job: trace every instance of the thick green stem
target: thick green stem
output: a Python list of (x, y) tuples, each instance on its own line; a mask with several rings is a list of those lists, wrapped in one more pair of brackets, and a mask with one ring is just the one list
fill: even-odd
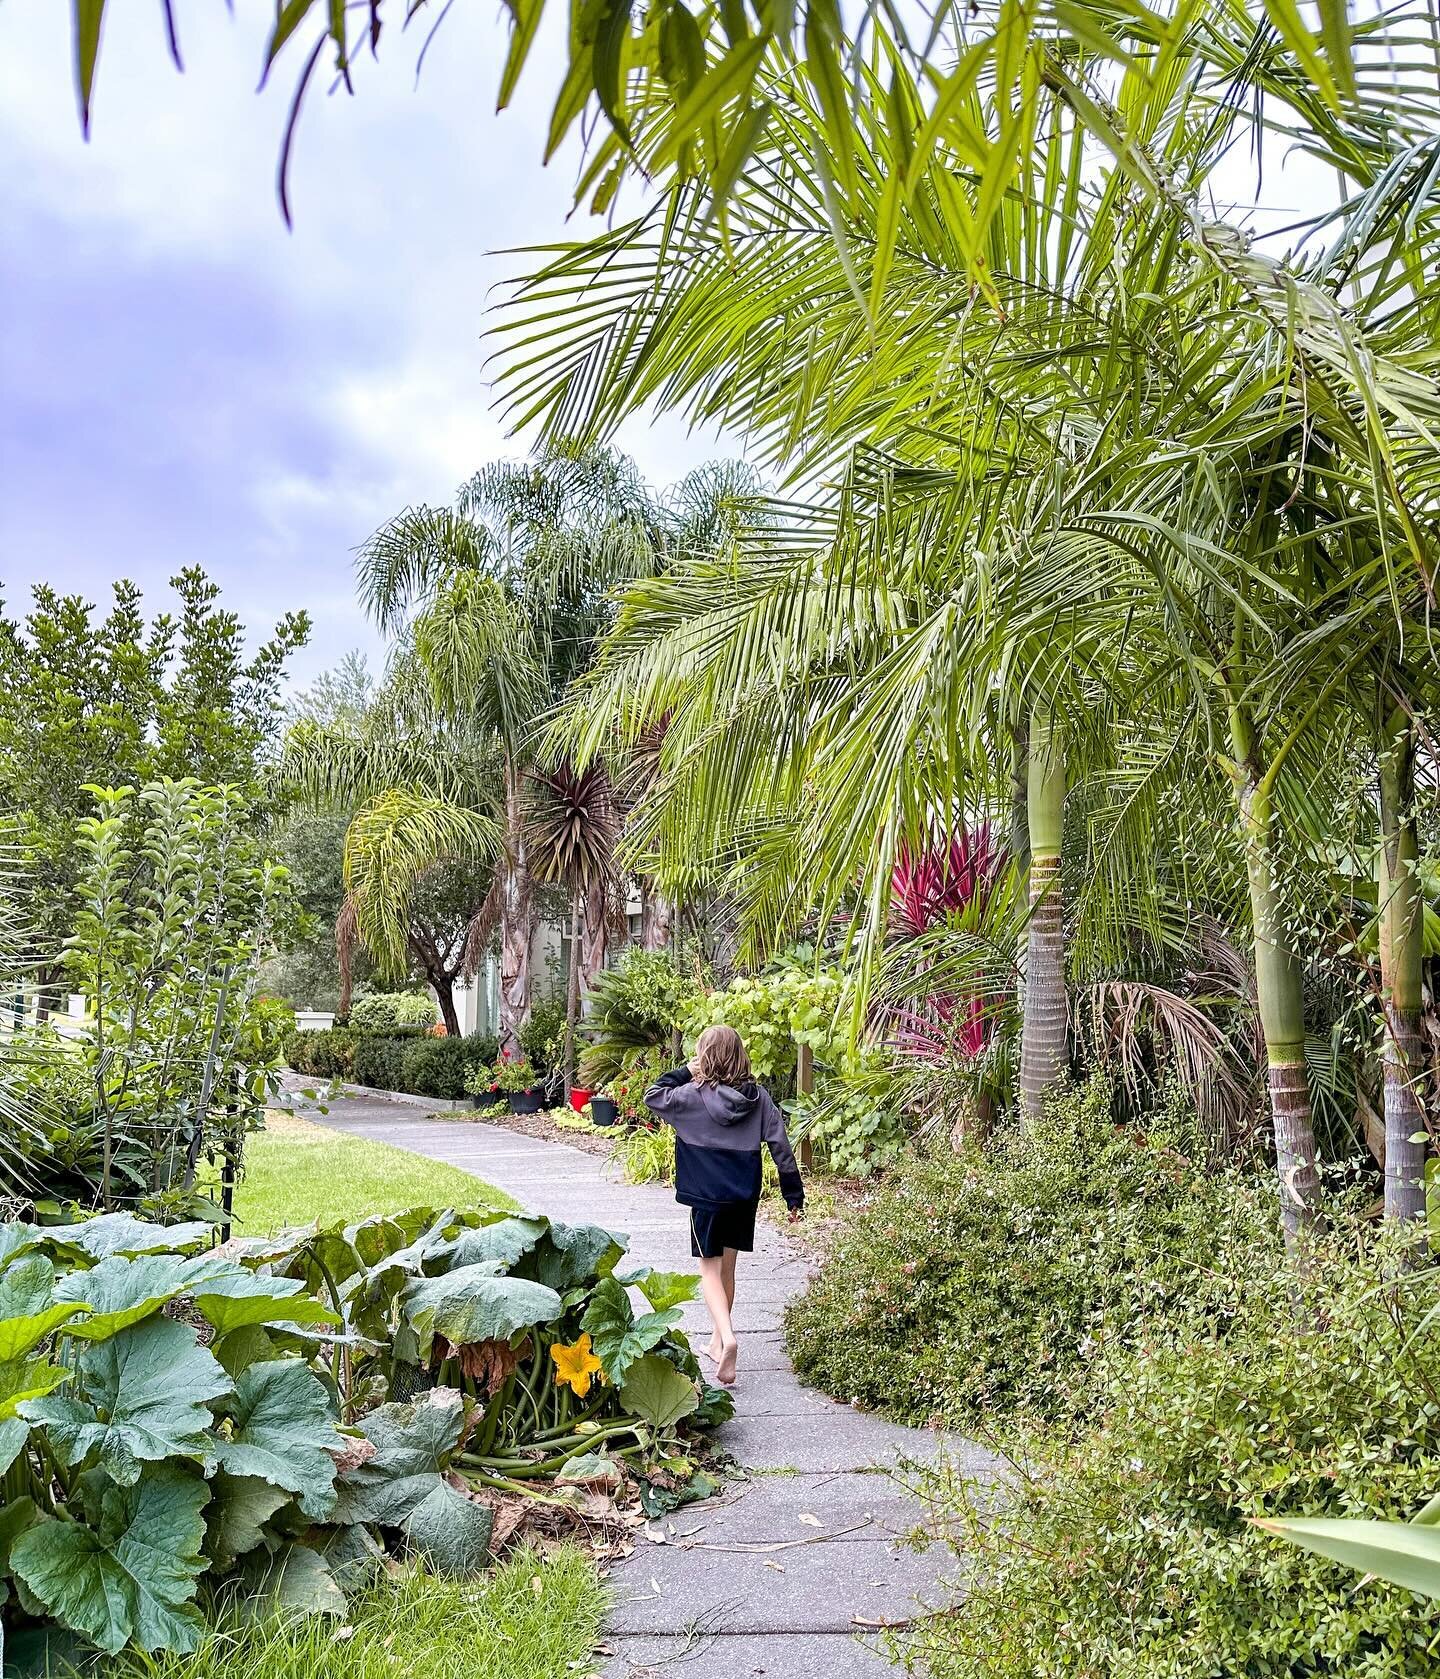
[(1028, 935), (1020, 1083), (1022, 1119), (1028, 1127), (1038, 1120), (1044, 1098), (1063, 1083), (1068, 1069), (1068, 1006), (1061, 883), (1061, 854), (1066, 786), (1063, 740), (1050, 711), (1037, 704), (1031, 712), (1027, 770), (1026, 822), (1030, 845)]
[(1426, 1150), (1425, 1104), (1423, 1097), (1424, 1062), (1420, 1026), (1423, 997), (1423, 904), (1416, 877), (1418, 845), (1414, 816), (1414, 740), (1410, 717), (1397, 707), (1386, 718), (1379, 773), (1380, 839), (1376, 860), (1380, 966), (1384, 1017), (1385, 1217), (1401, 1222), (1425, 1218), (1424, 1174)]
[(1312, 1113), (1304, 1055), (1303, 968), (1285, 932), (1283, 904), (1275, 872), (1272, 796), (1256, 765), (1256, 736), (1248, 715), (1237, 705), (1232, 707), (1230, 722), (1235, 761), (1234, 775), (1251, 905), (1258, 1006), (1266, 1045), (1283, 1232), (1288, 1249), (1295, 1250), (1316, 1220), (1320, 1189)]

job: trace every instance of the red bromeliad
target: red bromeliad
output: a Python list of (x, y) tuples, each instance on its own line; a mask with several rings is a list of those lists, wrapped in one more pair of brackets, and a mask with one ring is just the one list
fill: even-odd
[[(892, 874), (891, 913), (893, 935), (900, 941), (919, 938), (979, 900), (982, 908), (1008, 860), (1008, 850), (994, 838), (989, 822), (962, 828), (916, 851), (902, 843)], [(916, 1008), (895, 1011), (893, 1036), (899, 1048), (922, 1059), (939, 1060), (957, 1052), (970, 1059), (980, 1054), (990, 1040), (993, 1024), (981, 997), (932, 992)]]

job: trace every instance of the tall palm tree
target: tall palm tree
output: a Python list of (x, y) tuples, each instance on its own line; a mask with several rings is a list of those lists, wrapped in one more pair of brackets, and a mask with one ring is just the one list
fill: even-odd
[[(387, 523), (362, 548), (358, 563), (361, 596), (381, 627), (409, 634), (416, 665), (440, 714), (493, 739), (500, 766), (503, 848), (497, 872), (496, 903), (500, 948), (500, 1038), (513, 1049), (530, 1006), (534, 868), (526, 812), (527, 781), (537, 762), (543, 718), (586, 664), (607, 618), (609, 589), (652, 572), (664, 553), (657, 513), (631, 462), (610, 450), (574, 451), (556, 447), (528, 462), (487, 467), (463, 486), (454, 509), (413, 508)], [(588, 944), (604, 946), (604, 900), (590, 893), (584, 907)]]
[[(1088, 681), (1148, 718), (1161, 694), (1186, 731), (1225, 749), (1244, 861), (1288, 1234), (1297, 1238), (1315, 1203), (1315, 1151), (1303, 1057), (1299, 958), (1286, 923), (1276, 803), (1292, 808), (1290, 779), (1357, 668), (1350, 645), (1429, 574), (1426, 541), (1409, 509), (1434, 494), (1435, 340), (1407, 310), (1364, 324), (1346, 316), (1326, 275), (1273, 261), (1199, 211), (1199, 187), (1248, 114), (1236, 84), (1287, 109), (1317, 153), (1332, 155), (1336, 126), (1310, 95), (1302, 62), (1235, 13), (1234, 54), (1193, 13), (1171, 42), (1173, 78), (1133, 65), (1112, 97), (1088, 62), (1050, 66), (1048, 137), (1009, 177), (998, 212), (957, 189), (956, 176), (909, 164), (906, 130), (924, 127), (924, 111), (893, 106), (851, 146), (846, 238), (834, 240), (829, 140), (802, 86), (782, 89), (776, 141), (731, 194), (722, 238), (700, 193), (681, 191), (664, 215), (554, 256), (522, 297), (518, 331), (532, 339), (549, 312), (584, 294), (582, 326), (518, 362), (509, 386), (518, 403), (599, 429), (656, 396), (703, 418), (738, 418), (799, 472), (827, 466), (864, 440), (893, 452), (885, 493), (865, 508), (863, 475), (807, 519), (789, 556), (772, 543), (738, 582), (697, 573), (637, 592), (601, 665), (616, 717), (671, 708), (669, 804), (649, 819), (656, 834), (723, 845), (715, 819), (755, 824), (747, 875), (758, 914), (796, 897), (804, 871), (833, 884), (858, 866), (875, 883), (906, 808), (966, 759), (933, 723), (986, 738), (977, 701), (1000, 687), (1010, 712), (1038, 722), (1030, 814), (1042, 831), (1032, 936), (1042, 972), (1027, 1058), (1032, 1103), (1059, 1072), (1048, 886), (1080, 696)], [(1427, 207), (1414, 153), (1428, 144), (1408, 86), (1344, 143), (1344, 168), (1364, 190), (1381, 246)], [(1337, 483), (1343, 520), (1370, 520), (1384, 561), (1355, 578), (1336, 569)], [(964, 293), (975, 216), (989, 225), (988, 310)], [(1120, 168), (1097, 182), (1085, 161), (1084, 129), (1102, 125)], [(969, 113), (985, 133), (1004, 113), (978, 96)], [(1027, 486), (1018, 510), (995, 505), (998, 484)], [(1309, 665), (1276, 657), (1297, 628)], [(1148, 636), (1165, 653), (1157, 668), (1132, 652)], [(1153, 822), (1162, 779), (1132, 809)], [(1409, 191), (1390, 190), (1403, 162)]]

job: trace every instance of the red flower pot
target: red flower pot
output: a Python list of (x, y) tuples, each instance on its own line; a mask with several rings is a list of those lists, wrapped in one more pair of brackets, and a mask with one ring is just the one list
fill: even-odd
[(593, 1094), (591, 1090), (576, 1086), (572, 1088), (569, 1099), (572, 1109), (578, 1113), (582, 1110)]

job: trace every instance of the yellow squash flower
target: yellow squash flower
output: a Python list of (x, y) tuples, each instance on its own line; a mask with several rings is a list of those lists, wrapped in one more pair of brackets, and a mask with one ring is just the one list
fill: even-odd
[(572, 1347), (557, 1343), (551, 1346), (551, 1355), (556, 1365), (556, 1383), (567, 1383), (579, 1398), (587, 1397), (594, 1375), (601, 1370), (601, 1362), (591, 1349), (591, 1335), (587, 1332), (582, 1332)]

